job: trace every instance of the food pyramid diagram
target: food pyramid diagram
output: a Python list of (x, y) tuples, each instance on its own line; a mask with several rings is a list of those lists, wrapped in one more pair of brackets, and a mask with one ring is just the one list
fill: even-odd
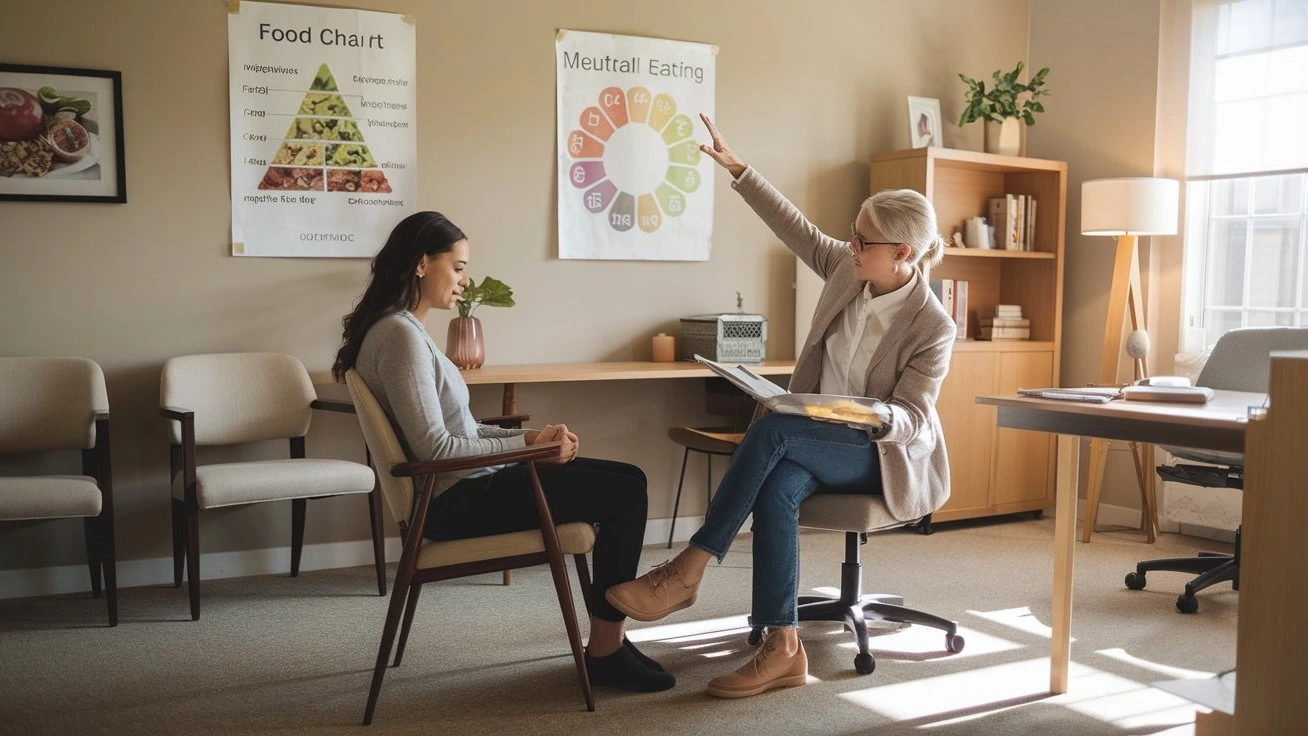
[(364, 193), (389, 193), (393, 190), (363, 140), (363, 136), (335, 82), (327, 65), (322, 63), (310, 88), (301, 102), (295, 118), (259, 184), (260, 190), (317, 191)]

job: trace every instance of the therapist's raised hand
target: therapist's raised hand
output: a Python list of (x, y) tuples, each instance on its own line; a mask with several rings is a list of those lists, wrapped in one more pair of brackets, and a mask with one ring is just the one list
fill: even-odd
[(733, 177), (738, 179), (745, 171), (747, 167), (745, 163), (727, 146), (720, 133), (712, 121), (705, 114), (700, 114), (701, 119), (709, 132), (711, 139), (711, 144), (701, 144), (699, 149), (728, 171)]

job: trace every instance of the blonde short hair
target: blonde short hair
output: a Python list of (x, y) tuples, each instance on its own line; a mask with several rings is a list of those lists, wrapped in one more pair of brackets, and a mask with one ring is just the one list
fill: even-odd
[(866, 216), (869, 222), (889, 240), (907, 245), (912, 253), (912, 261), (925, 270), (936, 266), (943, 259), (945, 243), (939, 234), (935, 211), (930, 201), (917, 191), (909, 189), (897, 189), (878, 192), (865, 200), (860, 209), (860, 216)]

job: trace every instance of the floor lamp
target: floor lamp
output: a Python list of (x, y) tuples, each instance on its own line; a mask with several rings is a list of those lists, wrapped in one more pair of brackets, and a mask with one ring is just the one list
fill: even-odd
[[(1083, 235), (1116, 236), (1116, 253), (1098, 376), (1098, 385), (1117, 385), (1124, 318), (1129, 314), (1132, 330), (1127, 349), (1133, 359), (1135, 380), (1148, 377), (1147, 355), (1148, 345), (1141, 288), (1137, 237), (1141, 235), (1173, 235), (1177, 232), (1179, 184), (1176, 180), (1146, 177), (1127, 177), (1084, 181), (1082, 185), (1081, 231)], [(1157, 514), (1152, 445), (1130, 444), (1141, 491), (1142, 528), (1151, 544), (1157, 537)], [(1088, 542), (1093, 532), (1109, 449), (1108, 440), (1091, 440), (1090, 469), (1081, 541)]]

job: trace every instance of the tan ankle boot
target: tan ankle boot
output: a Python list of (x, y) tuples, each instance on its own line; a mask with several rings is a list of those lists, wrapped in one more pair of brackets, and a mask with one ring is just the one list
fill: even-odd
[(796, 638), (794, 648), (790, 649), (782, 636), (771, 634), (766, 640), (752, 659), (733, 673), (712, 679), (707, 688), (707, 695), (724, 698), (738, 698), (754, 696), (771, 689), (804, 685), (807, 677), (807, 658), (802, 642)]
[(679, 556), (634, 580), (611, 587), (606, 593), (607, 601), (625, 615), (640, 621), (656, 621), (675, 611), (688, 607), (696, 601), (699, 582), (689, 583), (683, 579), (685, 565)]

